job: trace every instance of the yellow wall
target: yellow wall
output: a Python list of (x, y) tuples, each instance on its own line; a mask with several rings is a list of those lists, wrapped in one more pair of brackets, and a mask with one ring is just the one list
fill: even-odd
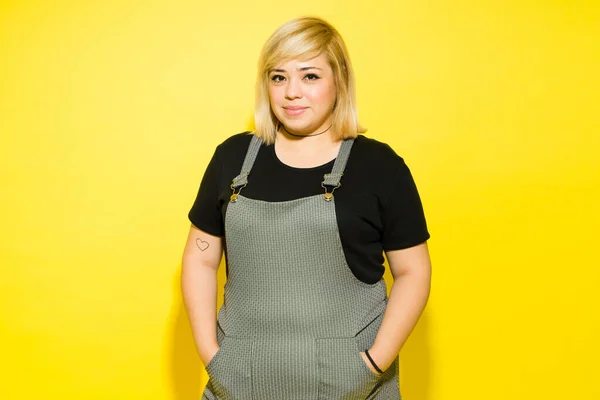
[(194, 350), (178, 290), (180, 259), (188, 226), (187, 213), (213, 148), (228, 136), (251, 127), (255, 63), (262, 43), (279, 24), (297, 15), (317, 14), (330, 20), (345, 37), (356, 67), (360, 113), (370, 136), (390, 143), (411, 167), (422, 195), (432, 236), (430, 243), (434, 269), (433, 293), (425, 314), (402, 352), (402, 391), (406, 400), (599, 399), (600, 265), (597, 249), (600, 196), (600, 95), (600, 7), (596, 1), (541, 0), (503, 1), (299, 1), (41, 1), (0, 1), (0, 163), (1, 167), (0, 232), (0, 399), (197, 399), (206, 376)]

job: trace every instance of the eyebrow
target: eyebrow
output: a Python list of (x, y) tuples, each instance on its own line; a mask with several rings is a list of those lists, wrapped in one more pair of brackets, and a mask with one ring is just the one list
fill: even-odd
[[(310, 66), (306, 67), (304, 67), (296, 69), (299, 71), (305, 71), (313, 69), (323, 70), (321, 68)], [(283, 69), (273, 69), (269, 72), (281, 72), (285, 73), (287, 71)]]

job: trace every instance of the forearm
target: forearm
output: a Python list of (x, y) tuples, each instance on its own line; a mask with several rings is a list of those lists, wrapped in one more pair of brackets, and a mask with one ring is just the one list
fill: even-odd
[(183, 299), (187, 312), (197, 350), (202, 361), (205, 364), (210, 360), (218, 348), (216, 336), (216, 308), (217, 286), (217, 273), (216, 269), (188, 262), (183, 263), (181, 280)]
[(387, 307), (380, 327), (374, 343), (369, 352), (380, 368), (387, 369), (397, 356), (416, 324), (426, 305), (430, 291), (430, 275), (425, 271), (402, 274), (395, 279), (391, 289)]

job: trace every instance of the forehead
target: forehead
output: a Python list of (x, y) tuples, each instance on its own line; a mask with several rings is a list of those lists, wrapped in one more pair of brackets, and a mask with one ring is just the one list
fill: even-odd
[(330, 69), (327, 57), (323, 53), (317, 56), (309, 59), (303, 59), (295, 58), (290, 60), (286, 60), (279, 63), (275, 65), (274, 69), (285, 70), (288, 72), (305, 69), (312, 67), (323, 69)]

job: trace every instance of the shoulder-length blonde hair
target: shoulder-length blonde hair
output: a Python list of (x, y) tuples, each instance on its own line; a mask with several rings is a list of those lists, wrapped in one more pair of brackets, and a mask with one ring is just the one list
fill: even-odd
[(272, 111), (269, 96), (269, 72), (277, 66), (295, 58), (303, 60), (311, 59), (322, 54), (326, 56), (332, 69), (336, 90), (336, 100), (333, 112), (333, 119), (332, 132), (340, 139), (350, 138), (367, 131), (359, 123), (356, 102), (355, 83), (354, 74), (347, 49), (341, 36), (334, 27), (322, 19), (314, 17), (302, 17), (287, 22), (278, 28), (267, 40), (262, 49), (258, 64), (258, 75), (256, 85), (255, 111), (254, 115), (256, 128), (254, 134), (262, 139), (267, 144), (274, 143), (277, 131), (281, 124)]

